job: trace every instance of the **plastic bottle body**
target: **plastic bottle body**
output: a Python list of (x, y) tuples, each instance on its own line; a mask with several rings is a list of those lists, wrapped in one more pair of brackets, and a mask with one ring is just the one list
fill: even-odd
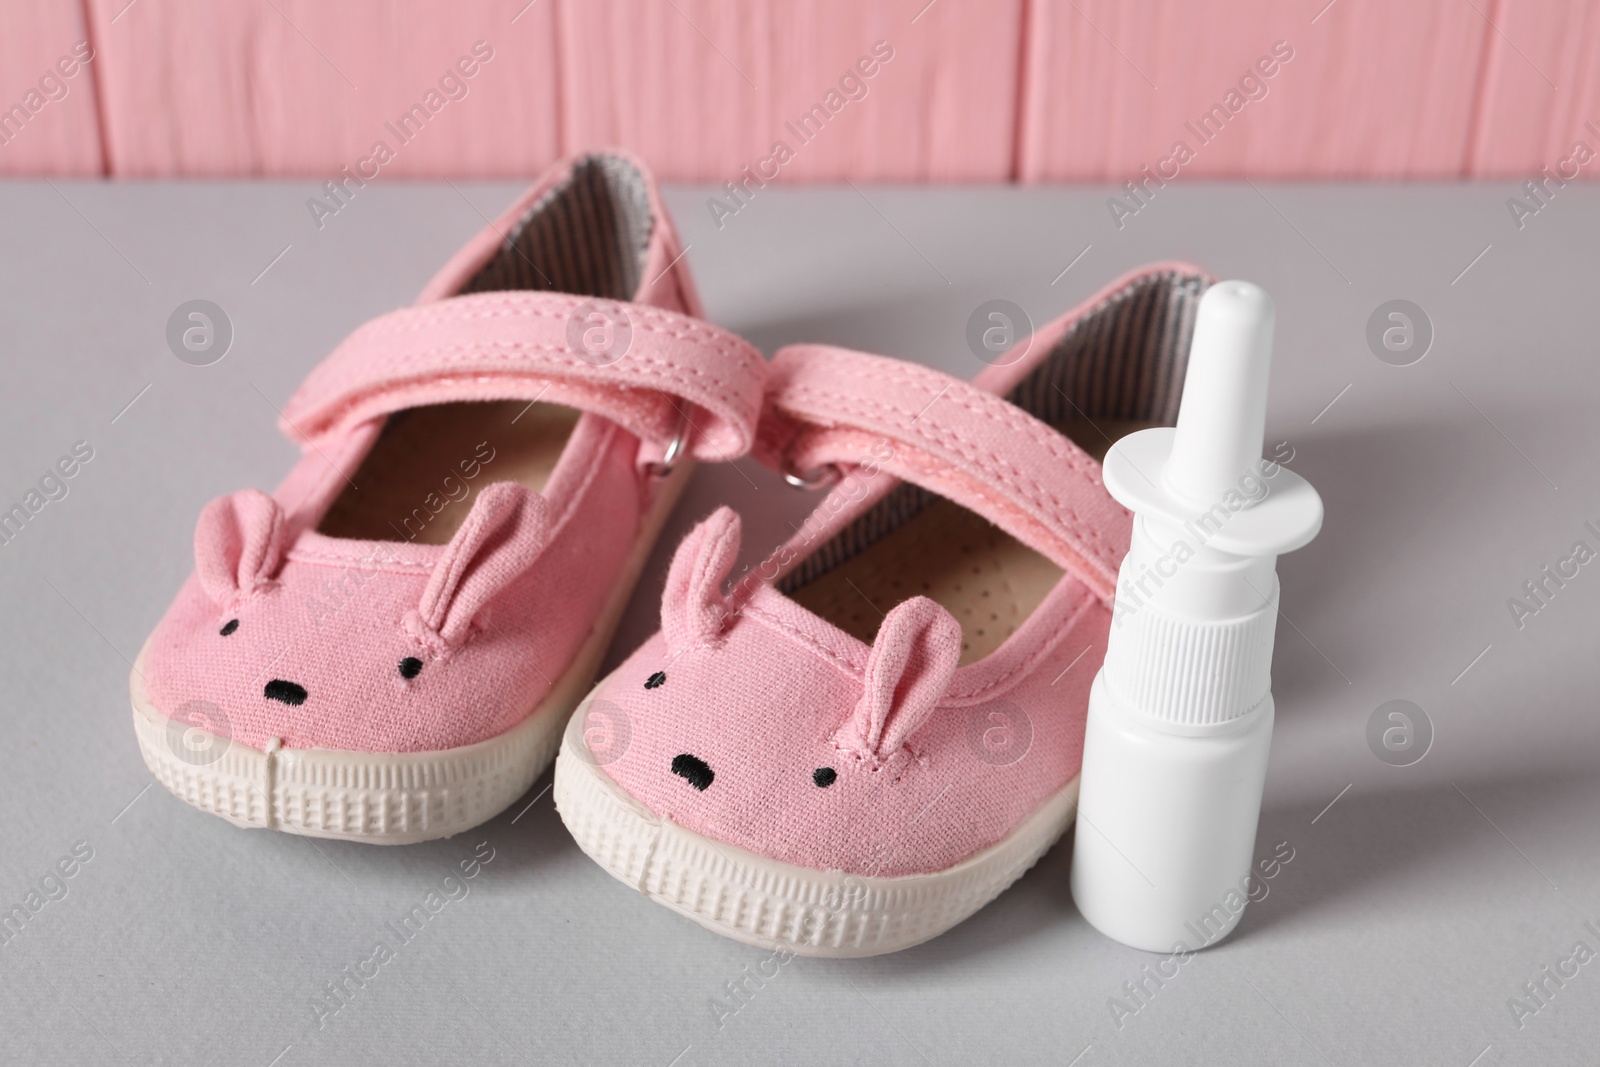
[(1124, 707), (1101, 673), (1092, 684), (1070, 887), (1076, 904), (1090, 924), (1120, 942), (1152, 952), (1201, 949), (1225, 937), (1236, 926), (1248, 897), (1254, 845), (1275, 712), (1270, 694), (1247, 713), (1228, 722), (1179, 728)]
[(1135, 515), (1131, 543), (1120, 569), (1105, 660), (1091, 690), (1071, 879), (1072, 893), (1081, 913), (1099, 930), (1126, 944), (1153, 952), (1200, 949), (1223, 939), (1236, 927), (1250, 896), (1252, 857), (1275, 713), (1270, 676), (1278, 608), (1277, 556), (1307, 544), (1322, 526), (1322, 500), (1303, 478), (1261, 458), (1275, 310), (1268, 294), (1250, 283), (1230, 281), (1212, 286), (1200, 300), (1176, 429), (1152, 428), (1130, 434), (1109, 450), (1103, 470), (1107, 491)]

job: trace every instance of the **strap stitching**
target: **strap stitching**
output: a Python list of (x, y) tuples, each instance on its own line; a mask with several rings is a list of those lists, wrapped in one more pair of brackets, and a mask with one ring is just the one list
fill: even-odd
[[(433, 357), (446, 357), (483, 353), (507, 359), (523, 353), (573, 354), (565, 344), (519, 341), (494, 341), (427, 348), (393, 358), (391, 365), (408, 366), (419, 363), (430, 364)], [(639, 354), (634, 361), (664, 369), (663, 377), (670, 381), (686, 385), (693, 384), (672, 361), (646, 354)], [(687, 368), (687, 373), (710, 382), (718, 397), (728, 400), (730, 388), (736, 384), (721, 376), (700, 368)], [(602, 377), (585, 377), (579, 379), (587, 383), (635, 389), (652, 389), (650, 384), (610, 381)], [(577, 371), (582, 365), (599, 370), (606, 369), (578, 360), (577, 364), (563, 363), (560, 368)]]
[[(671, 362), (655, 356), (639, 355), (635, 360), (659, 369), (665, 382), (690, 390), (706, 389), (712, 399), (726, 406), (732, 415), (712, 413), (735, 424), (740, 436), (753, 436), (755, 419), (759, 414), (759, 401), (753, 403), (738, 395), (737, 383), (699, 368), (688, 368), (689, 377)], [(322, 430), (342, 422), (352, 409), (395, 388), (423, 383), (395, 381), (392, 375), (376, 378), (369, 375), (349, 375), (334, 383), (330, 391), (347, 397), (331, 407), (312, 401), (305, 402), (306, 412), (292, 402), (288, 409), (301, 420), (321, 424)], [(402, 368), (419, 364), (435, 368), (440, 357), (481, 354), (508, 359), (521, 355), (571, 353), (567, 346), (521, 342), (491, 342), (429, 349), (399, 357), (390, 365)], [(577, 366), (559, 365), (528, 370), (526, 377), (555, 378), (583, 386), (636, 393), (650, 391), (669, 393), (673, 391), (643, 383), (635, 384), (561, 371), (578, 371)], [(487, 382), (498, 380), (500, 375), (450, 375), (451, 380)], [(698, 402), (694, 396), (680, 395), (681, 399)]]
[[(570, 315), (571, 310), (596, 298), (577, 298), (563, 295), (559, 298), (548, 298), (540, 303), (556, 303), (558, 299), (566, 302), (566, 311), (558, 311), (503, 298), (494, 300), (474, 301), (500, 310), (439, 312), (435, 303), (418, 308), (404, 308), (388, 313), (358, 327), (352, 337), (362, 334), (385, 335), (420, 331), (429, 327), (463, 320), (512, 318), (563, 319)], [(630, 322), (637, 318), (646, 332), (681, 339), (704, 337), (716, 345), (720, 353), (736, 352), (747, 358), (753, 356), (764, 361), (755, 347), (734, 333), (709, 324), (642, 305), (619, 301), (606, 301), (628, 309)], [(679, 328), (676, 333), (650, 323), (660, 323)]]
[[(751, 363), (762, 358), (754, 346), (729, 332), (686, 324), (670, 319), (660, 319), (666, 326), (657, 326), (642, 322), (636, 327), (630, 320), (630, 328), (651, 335), (681, 340), (702, 340), (719, 355), (736, 355)], [(517, 310), (504, 312), (472, 313), (424, 318), (404, 325), (391, 325), (380, 319), (357, 328), (350, 338), (413, 333), (435, 326), (448, 325), (467, 319), (525, 318), (530, 319), (562, 319), (568, 316), (548, 312)]]
[[(1074, 469), (1098, 481), (1098, 467), (1078, 449), (1069, 446), (1063, 438), (1002, 398), (975, 388), (967, 383), (952, 379), (940, 382), (945, 377), (937, 372), (918, 373), (920, 369), (908, 366), (888, 367), (864, 362), (847, 368), (850, 377), (929, 389), (938, 385), (934, 399), (947, 398), (969, 412), (1024, 433)], [(776, 391), (779, 398), (786, 389), (817, 389), (802, 382), (790, 382)], [(851, 362), (835, 359), (831, 362)]]
[[(939, 427), (947, 446), (983, 473), (991, 473), (1022, 496), (1024, 502), (1041, 509), (1065, 513), (1061, 518), (1068, 532), (1096, 546), (1097, 562), (1110, 565), (1103, 554), (1112, 552), (1111, 547), (1094, 527), (1074, 507), (1060, 499), (1029, 474), (1000, 456), (986, 462), (977, 444), (954, 428)], [(895, 405), (875, 404), (849, 395), (792, 384), (785, 390), (792, 395), (837, 401), (840, 407), (853, 414), (869, 415), (884, 412), (903, 417), (910, 413)], [(935, 443), (941, 443), (938, 435), (923, 430), (920, 435)], [(911, 431), (908, 421), (901, 425), (890, 423), (898, 430)], [(781, 407), (781, 399), (774, 397), (773, 404)], [(803, 413), (793, 413), (805, 421)], [(1044, 507), (1047, 503), (1054, 506), (1051, 510)], [(863, 426), (867, 431), (875, 428)]]
[[(286, 408), (286, 418), (317, 424), (319, 434), (348, 420), (351, 412), (395, 390), (425, 384), (395, 380), (413, 369), (425, 369), (439, 376), (487, 384), (505, 373), (452, 376), (449, 364), (464, 356), (482, 355), (496, 361), (522, 358), (547, 363), (550, 356), (575, 356), (568, 345), (528, 340), (492, 341), (437, 345), (379, 358), (375, 368), (364, 349), (385, 339), (469, 320), (513, 319), (557, 321), (590, 299), (563, 293), (532, 297), (468, 296), (391, 312), (358, 327), (309, 378)], [(759, 350), (735, 334), (696, 319), (629, 302), (612, 301), (628, 310), (631, 327), (647, 340), (688, 342), (701, 353), (717, 357), (714, 369), (689, 365), (643, 351), (633, 355), (634, 366), (654, 373), (655, 381), (631, 382), (606, 373), (588, 374), (571, 359), (518, 370), (526, 377), (560, 382), (580, 388), (631, 395), (652, 391), (708, 407), (719, 426), (701, 434), (708, 440), (729, 429), (740, 442), (753, 441), (762, 405), (758, 390), (767, 362)]]

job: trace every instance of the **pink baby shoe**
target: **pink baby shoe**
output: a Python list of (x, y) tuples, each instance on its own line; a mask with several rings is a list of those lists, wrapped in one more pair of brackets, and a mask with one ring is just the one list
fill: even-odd
[(1097, 458), (1118, 434), (1175, 419), (1197, 302), (1212, 278), (1187, 264), (1162, 264), (1126, 276), (1017, 347), (970, 385), (921, 366), (818, 345), (784, 348), (770, 367), (755, 453), (797, 483), (833, 486), (795, 536), (728, 585), (739, 547), (740, 519), (723, 507), (692, 532), (675, 552), (662, 603), (662, 630), (597, 687), (568, 725), (555, 769), (555, 804), (581, 848), (619, 879), (719, 934), (804, 955), (865, 956), (913, 946), (960, 923), (1022, 875), (1073, 822), (1090, 685), (1104, 654), (1119, 563), (1128, 546), (1132, 519), (1103, 489)]
[(404, 843), (456, 834), (496, 815), (525, 791), (551, 758), (567, 716), (587, 690), (652, 543), (696, 459), (731, 459), (752, 446), (766, 364), (750, 344), (705, 322), (674, 231), (649, 172), (629, 156), (606, 152), (561, 163), (446, 265), (414, 304), (362, 325), (311, 374), (285, 408), (281, 428), (303, 447), (302, 458), (272, 495), (249, 489), (210, 502), (195, 531), (196, 569), (142, 650), (131, 679), (135, 727), (145, 762), (179, 798), (240, 825), (380, 843)]

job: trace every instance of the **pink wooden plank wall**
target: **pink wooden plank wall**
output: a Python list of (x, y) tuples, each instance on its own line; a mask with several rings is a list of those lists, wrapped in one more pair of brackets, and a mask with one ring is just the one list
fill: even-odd
[[(1191, 150), (1180, 171), (1191, 176), (1366, 177), (1525, 176), (1569, 160), (1577, 140), (1600, 152), (1600, 0), (909, 0), (339, 0), (8, 0), (0, 35), (0, 174), (336, 176), (341, 167), (412, 177), (530, 175), (567, 150), (618, 143), (641, 152), (669, 179), (736, 181), (745, 167), (789, 181), (1123, 181), (1147, 166), (1172, 172), (1175, 141)], [(95, 58), (70, 78), (48, 79), (81, 40)], [(1190, 128), (1217, 105), (1224, 109), (1206, 130)], [(462, 57), (474, 72), (441, 82)], [(494, 50), (487, 63), (471, 53), (479, 40)], [(421, 104), (428, 121), (399, 122)], [(373, 158), (380, 140), (393, 157)]]
[[(1110, 0), (1039, 0), (1031, 5), (1019, 169), (1022, 180), (1125, 180), (1147, 166), (1168, 176), (1320, 176), (1406, 177), (1463, 174), (1478, 70), (1488, 26), (1467, 0), (1436, 3), (1352, 0), (1264, 3), (1259, 0), (1155, 0), (1131, 5)], [(1194, 155), (1186, 163), (1172, 152), (1181, 140)], [(1215, 106), (1223, 108), (1205, 125), (1199, 120)]]
[[(642, 4), (637, 0), (589, 0), (561, 4), (562, 54), (568, 58), (563, 96), (564, 132), (569, 145), (620, 143), (636, 148), (666, 174), (712, 180), (736, 179), (745, 164), (755, 168), (781, 140), (795, 157), (780, 169), (784, 177), (814, 180), (1005, 180), (1011, 175), (1023, 0), (850, 0), (826, 4), (760, 4), (742, 0), (686, 0)], [(827, 109), (806, 125), (800, 119), (819, 104)]]
[[(329, 175), (345, 166), (387, 176), (512, 175), (535, 171), (557, 155), (555, 34), (553, 5), (538, 2), (518, 15), (526, 0), (461, 0), (451, 3), (327, 0), (135, 0), (88, 0), (102, 57), (107, 154), (111, 172), (120, 175)], [(463, 58), (472, 74), (441, 84)], [(428, 110), (426, 119), (399, 122), (418, 103)], [(382, 163), (373, 148), (382, 141), (394, 156)], [(489, 47), (487, 63), (472, 52), (479, 40)]]
[[(1484, 73), (1484, 110), (1471, 150), (1470, 165), (1473, 174), (1526, 176), (1548, 165), (1554, 173), (1572, 156), (1572, 148), (1580, 139), (1594, 152), (1600, 153), (1600, 18), (1600, 6), (1590, 0), (1501, 0), (1494, 15), (1498, 29)], [(1588, 178), (1600, 173), (1599, 157), (1579, 171)]]
[(76, 3), (40, 2), (7, 3), (0, 29), (0, 111), (0, 174), (30, 174), (95, 175), (104, 171), (96, 99), (97, 56), (84, 66), (77, 57), (95, 55), (80, 7)]

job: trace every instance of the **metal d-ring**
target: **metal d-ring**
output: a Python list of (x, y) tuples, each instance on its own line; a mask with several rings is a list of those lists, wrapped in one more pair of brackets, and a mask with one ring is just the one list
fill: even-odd
[(680, 418), (676, 432), (664, 450), (661, 459), (647, 463), (644, 468), (650, 476), (664, 478), (671, 474), (686, 445), (686, 429), (689, 424), (688, 416), (680, 414)]
[(841, 479), (843, 473), (835, 463), (827, 463), (810, 471), (798, 473), (788, 469), (782, 470), (782, 476), (786, 483), (792, 487), (804, 490), (817, 490), (833, 484)]

